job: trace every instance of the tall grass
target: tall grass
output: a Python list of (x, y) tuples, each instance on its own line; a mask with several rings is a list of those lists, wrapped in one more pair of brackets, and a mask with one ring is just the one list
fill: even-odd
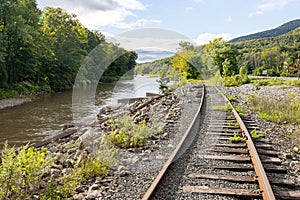
[(295, 124), (299, 125), (300, 123), (300, 100), (298, 96), (294, 93), (292, 93), (283, 99), (279, 100), (271, 99), (267, 97), (262, 96), (258, 96), (257, 94), (252, 95), (249, 99), (249, 102), (255, 111), (257, 111), (260, 117), (265, 120), (280, 124), (287, 123)]

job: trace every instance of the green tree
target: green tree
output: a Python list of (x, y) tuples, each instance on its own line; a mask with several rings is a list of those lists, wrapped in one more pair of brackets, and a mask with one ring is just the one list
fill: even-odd
[(229, 43), (220, 38), (210, 41), (205, 47), (206, 52), (211, 56), (215, 64), (218, 68), (222, 76), (230, 76), (238, 73), (238, 68), (236, 58), (237, 54), (237, 50)]

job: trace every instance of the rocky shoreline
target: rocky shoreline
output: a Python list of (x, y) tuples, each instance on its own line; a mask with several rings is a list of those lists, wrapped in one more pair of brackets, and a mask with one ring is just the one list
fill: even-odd
[(229, 95), (237, 97), (237, 104), (245, 110), (249, 111), (246, 115), (250, 118), (255, 120), (257, 125), (262, 128), (266, 133), (266, 138), (272, 142), (273, 146), (280, 154), (280, 158), (285, 166), (288, 170), (289, 175), (300, 184), (300, 154), (295, 152), (295, 149), (300, 149), (300, 126), (286, 123), (278, 124), (266, 121), (260, 118), (256, 112), (251, 110), (247, 101), (255, 92), (258, 95), (266, 97), (270, 99), (275, 99), (280, 101), (288, 97), (289, 94), (293, 93), (299, 96), (300, 92), (300, 87), (285, 87), (281, 85), (269, 86), (264, 86), (256, 87), (251, 84), (247, 84), (236, 87), (221, 87), (226, 91), (227, 95)]
[[(76, 164), (86, 156), (101, 156), (104, 158), (103, 162), (109, 165), (108, 175), (104, 178), (98, 177), (91, 178), (85, 183), (76, 187), (75, 193), (72, 198), (77, 199), (141, 199), (144, 194), (150, 185), (152, 180), (161, 168), (187, 129), (197, 111), (200, 101), (200, 84), (188, 84), (168, 95), (156, 98), (149, 103), (149, 98), (142, 101), (137, 101), (131, 104), (121, 104), (107, 106), (99, 111), (98, 118), (95, 122), (88, 126), (67, 128), (65, 131), (76, 131), (76, 133), (68, 137), (46, 145), (48, 157), (55, 158), (55, 165), (50, 168), (50, 175), (52, 180), (64, 175), (71, 171)], [(162, 130), (157, 133), (149, 136), (145, 145), (140, 147), (120, 148), (102, 143), (105, 134), (112, 131), (110, 124), (111, 116), (122, 116), (125, 112), (130, 114), (132, 121), (137, 123), (143, 120), (152, 123), (161, 124), (156, 128)], [(114, 157), (110, 157), (113, 152), (118, 152)]]

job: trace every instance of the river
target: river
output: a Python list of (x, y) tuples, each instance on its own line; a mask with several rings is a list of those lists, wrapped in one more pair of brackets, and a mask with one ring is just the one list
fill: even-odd
[[(29, 142), (32, 143), (40, 141), (46, 138), (51, 137), (59, 133), (65, 124), (73, 123), (73, 117), (74, 111), (72, 108), (72, 91), (66, 91), (61, 93), (56, 93), (41, 95), (34, 98), (33, 101), (17, 106), (0, 110), (0, 149), (1, 149), (6, 140), (11, 145), (19, 146)], [(132, 80), (123, 80), (119, 81), (115, 84), (99, 84), (97, 88), (96, 97), (92, 99), (87, 97), (82, 104), (81, 108), (76, 114), (80, 116), (80, 123), (91, 121), (96, 118), (96, 115), (100, 108), (106, 105), (117, 103), (117, 99), (136, 97), (144, 97), (146, 92), (159, 93), (157, 81), (156, 83), (156, 78), (152, 78), (144, 76), (137, 76)]]

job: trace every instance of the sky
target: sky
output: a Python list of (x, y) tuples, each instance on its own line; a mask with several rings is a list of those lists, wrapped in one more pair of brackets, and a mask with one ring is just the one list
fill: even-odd
[(227, 41), (236, 37), (274, 28), (289, 21), (300, 18), (300, 0), (50, 0), (37, 0), (38, 6), (42, 10), (45, 6), (60, 7), (70, 13), (76, 14), (80, 22), (86, 27), (93, 30), (99, 30), (107, 36), (114, 36), (140, 29), (149, 28), (153, 28), (175, 32), (189, 38), (197, 44), (205, 44), (214, 38), (221, 37)]

